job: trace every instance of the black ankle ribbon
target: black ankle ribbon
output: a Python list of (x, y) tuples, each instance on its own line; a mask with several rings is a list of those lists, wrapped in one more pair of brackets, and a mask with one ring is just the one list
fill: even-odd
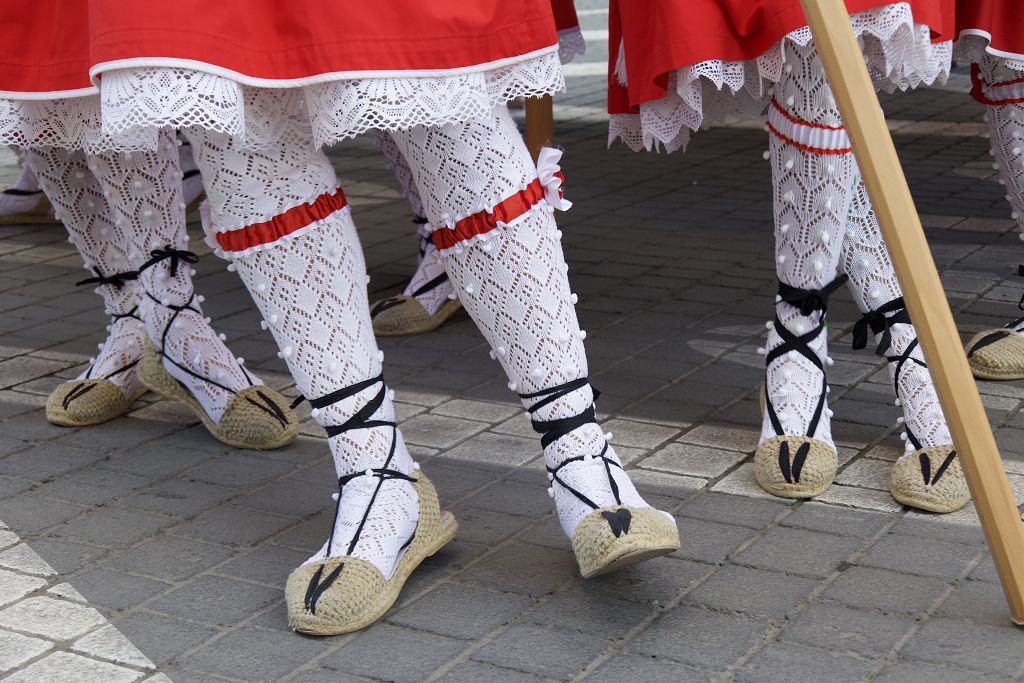
[(798, 308), (803, 316), (808, 316), (815, 311), (826, 312), (829, 296), (847, 280), (847, 276), (841, 275), (820, 289), (803, 289), (791, 286), (779, 281), (778, 295), (781, 301)]
[(857, 350), (866, 348), (868, 337), (868, 328), (875, 334), (883, 334), (875, 351), (876, 355), (883, 356), (891, 345), (891, 327), (897, 324), (911, 324), (909, 314), (906, 310), (904, 300), (901, 296), (880, 306), (876, 309), (864, 313), (854, 326), (853, 330), (852, 349)]
[(185, 250), (180, 250), (173, 248), (170, 244), (164, 247), (150, 251), (151, 258), (142, 265), (138, 270), (139, 273), (165, 260), (170, 260), (169, 272), (172, 277), (176, 275), (179, 264), (182, 262), (193, 264), (197, 263), (199, 259), (198, 255), (192, 252)]
[(83, 286), (93, 284), (114, 286), (117, 290), (121, 290), (126, 283), (138, 279), (138, 271), (128, 271), (105, 276), (98, 266), (92, 269), (96, 276), (79, 281), (74, 284), (77, 286)]

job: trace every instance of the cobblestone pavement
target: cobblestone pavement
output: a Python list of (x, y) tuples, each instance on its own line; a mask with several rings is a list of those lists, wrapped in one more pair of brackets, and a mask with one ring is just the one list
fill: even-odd
[[(48, 425), (41, 407), (53, 386), (75, 375), (104, 333), (99, 298), (74, 288), (82, 268), (61, 227), (0, 227), (0, 678), (25, 681), (416, 680), (735, 680), (1024, 680), (1024, 632), (1012, 628), (973, 510), (942, 517), (906, 511), (886, 491), (889, 467), (901, 449), (885, 366), (871, 353), (848, 351), (855, 309), (842, 293), (831, 310), (833, 430), (841, 452), (837, 483), (815, 502), (770, 499), (753, 485), (750, 460), (760, 427), (756, 399), (764, 361), (757, 354), (774, 291), (765, 132), (750, 124), (701, 133), (685, 155), (634, 154), (619, 146), (607, 150), (603, 106), (604, 14), (595, 8), (582, 16), (591, 42), (587, 61), (570, 66), (570, 93), (557, 101), (558, 134), (574, 207), (561, 224), (605, 425), (650, 501), (676, 514), (684, 546), (672, 556), (595, 580), (582, 581), (549, 505), (537, 442), (481, 337), (464, 314), (427, 337), (381, 341), (407, 441), (462, 524), (458, 540), (421, 566), (383, 622), (359, 634), (316, 640), (287, 630), (281, 587), (288, 572), (319, 547), (329, 527), (333, 471), (320, 430), (307, 419), (299, 442), (276, 453), (238, 451), (219, 444), (178, 407), (146, 396), (129, 416), (98, 428), (68, 429)], [(962, 334), (1014, 318), (1024, 284), (1013, 276), (1022, 251), (989, 160), (978, 108), (965, 94), (960, 72), (947, 87), (884, 100)], [(414, 264), (413, 225), (381, 158), (368, 141), (354, 141), (333, 152), (366, 247), (373, 299), (392, 293)], [(211, 255), (197, 265), (207, 309), (237, 354), (289, 395), (295, 393), (240, 281)], [(1024, 496), (1024, 383), (979, 383), (1019, 503)], [(10, 155), (0, 162), (0, 182), (16, 174)]]

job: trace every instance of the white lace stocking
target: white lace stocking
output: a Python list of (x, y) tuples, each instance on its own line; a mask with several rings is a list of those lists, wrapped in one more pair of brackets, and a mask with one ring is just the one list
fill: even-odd
[[(420, 257), (415, 271), (403, 291), (405, 295), (413, 296), (431, 316), (435, 314), (445, 303), (455, 289), (445, 274), (444, 264), (429, 237), (430, 232), (422, 227), (417, 231)], [(415, 221), (425, 220), (425, 214), (413, 176), (408, 164), (389, 134), (378, 131), (377, 140), (390, 168), (398, 181), (403, 195), (408, 202)]]
[[(312, 229), (270, 248), (236, 259), (233, 264), (261, 311), (300, 392), (313, 401), (381, 375), (382, 362), (369, 319), (366, 267), (348, 207), (314, 224)], [(269, 220), (310, 197), (334, 190), (338, 183), (328, 159), (318, 150), (284, 144), (255, 151), (240, 149), (231, 138), (195, 130), (191, 132), (197, 161), (207, 180), (215, 230)], [(307, 563), (331, 556), (353, 555), (374, 563), (386, 577), (391, 575), (406, 542), (414, 533), (418, 517), (418, 499), (410, 483), (402, 479), (382, 479), (377, 476), (357, 476), (343, 486), (331, 539)], [(338, 477), (384, 467), (411, 475), (416, 468), (396, 427), (352, 428), (328, 439)], [(385, 387), (378, 381), (349, 397), (313, 411), (313, 418), (324, 427), (344, 425)], [(395, 416), (389, 391), (378, 408), (367, 420), (394, 422)], [(239, 189), (262, 200), (246, 205), (236, 196)]]
[[(560, 235), (548, 206), (542, 203), (514, 224), (490, 232), (484, 241), (448, 250), (441, 255), (461, 301), (482, 332), (510, 380), (510, 388), (521, 394), (533, 394), (588, 376), (587, 360), (559, 239)], [(520, 190), (536, 177), (536, 168), (506, 108), (498, 106), (492, 119), (392, 134), (414, 173), (430, 224), (440, 225), (491, 206)], [(619, 488), (619, 502), (639, 507), (647, 507), (628, 478), (610, 445), (605, 454), (610, 463), (607, 469), (600, 457), (571, 462), (559, 471), (560, 478), (602, 508), (618, 503), (608, 479), (612, 475)], [(596, 423), (585, 424), (546, 447), (544, 457), (549, 468), (557, 468), (570, 458), (601, 455), (607, 441)], [(534, 420), (548, 421), (582, 414), (593, 404), (592, 390), (587, 384), (546, 405), (533, 415)], [(567, 487), (554, 484), (551, 490), (563, 529), (571, 538), (578, 522), (594, 509), (580, 501)], [(543, 401), (543, 396), (523, 400), (527, 407)]]
[[(70, 240), (77, 248), (91, 277), (116, 275), (134, 270), (128, 258), (128, 237), (115, 225), (99, 183), (87, 166), (85, 154), (52, 147), (41, 147), (27, 150), (26, 167), (31, 165), (42, 188), (69, 232)], [(91, 358), (89, 367), (79, 375), (77, 379), (104, 378), (116, 384), (126, 397), (135, 396), (140, 386), (134, 367), (142, 355), (144, 334), (140, 320), (136, 317), (140, 294), (139, 284), (131, 279), (117, 285), (99, 283), (95, 290), (104, 300), (105, 312), (113, 318), (107, 339), (100, 345), (96, 358)]]
[[(849, 288), (855, 301), (862, 312), (872, 311), (903, 295), (864, 184), (858, 176), (854, 191), (843, 244), (842, 262), (844, 271), (849, 278)], [(897, 403), (902, 405), (905, 425), (924, 447), (951, 444), (952, 440), (928, 369), (912, 361), (903, 363), (897, 379), (896, 375), (897, 360), (888, 364), (890, 375), (896, 387)], [(914, 325), (898, 323), (891, 327), (891, 346), (883, 351), (885, 356), (900, 357), (917, 338)], [(924, 362), (923, 351), (916, 345), (909, 357)], [(906, 437), (905, 455), (911, 454), (917, 447)], [(880, 343), (883, 334), (875, 336), (875, 344)]]
[[(772, 134), (769, 140), (773, 183), (777, 274), (781, 282), (802, 289), (821, 289), (836, 279), (846, 213), (849, 207), (854, 168), (853, 154), (822, 154), (803, 150)], [(766, 392), (786, 435), (806, 435), (822, 391), (821, 370), (793, 350), (767, 365)], [(808, 122), (833, 126), (842, 125), (814, 47), (786, 44), (787, 67), (776, 92), (776, 100), (791, 115)], [(798, 308), (780, 301), (776, 306), (778, 319), (788, 331), (798, 336), (809, 332), (824, 318), (821, 310), (804, 317)], [(811, 437), (831, 444), (830, 413), (826, 404)], [(827, 367), (827, 328), (809, 343), (810, 348)], [(773, 327), (769, 327), (766, 349), (770, 352), (784, 341)], [(762, 427), (762, 441), (777, 435), (767, 410)]]
[[(202, 297), (195, 295), (191, 278), (194, 273), (187, 262), (174, 258), (167, 258), (141, 270), (138, 280), (144, 292), (140, 307), (149, 337), (164, 354), (163, 364), (170, 374), (185, 385), (211, 418), (217, 422), (237, 390), (262, 382), (243, 368), (212, 329), (201, 311)], [(159, 249), (185, 250), (187, 245), (178, 150), (173, 133), (166, 129), (159, 132), (157, 152), (108, 153), (89, 157), (89, 163), (99, 179), (117, 225), (129, 235), (129, 260), (141, 267)]]

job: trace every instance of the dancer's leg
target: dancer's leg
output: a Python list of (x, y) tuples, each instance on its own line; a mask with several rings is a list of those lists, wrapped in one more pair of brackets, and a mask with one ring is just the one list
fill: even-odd
[(0, 224), (11, 223), (25, 223), (48, 222), (52, 221), (51, 207), (28, 162), (22, 164), (19, 178), (9, 187), (0, 192)]
[(128, 254), (128, 237), (114, 221), (99, 183), (87, 166), (84, 153), (49, 147), (28, 150), (26, 167), (34, 167), (40, 185), (57, 209), (73, 243), (79, 251), (91, 276), (78, 284), (92, 284), (103, 298), (105, 311), (112, 318), (107, 338), (87, 368), (74, 380), (62, 384), (50, 395), (47, 406), (47, 417), (51, 422), (68, 426), (82, 426), (106, 421), (124, 413), (145, 390), (139, 381), (136, 367), (142, 357), (144, 334), (138, 312), (140, 290)]
[(400, 185), (403, 195), (409, 203), (414, 222), (420, 226), (417, 232), (420, 257), (415, 271), (400, 295), (377, 302), (370, 308), (375, 333), (380, 336), (395, 336), (421, 333), (435, 329), (459, 309), (460, 305), (438, 252), (429, 238), (424, 211), (411, 170), (389, 133), (379, 132), (377, 137), (379, 146)]
[(212, 329), (201, 310), (202, 297), (195, 294), (192, 283), (194, 255), (186, 250), (188, 238), (185, 228), (178, 149), (172, 131), (166, 130), (160, 132), (156, 152), (111, 153), (88, 157), (89, 164), (99, 180), (112, 211), (115, 224), (129, 236), (129, 261), (138, 265), (139, 279), (143, 292), (140, 308), (153, 349), (139, 366), (143, 381), (163, 394), (189, 405), (216, 437), (231, 445), (254, 448), (276, 448), (291, 442), (297, 434), (297, 422), (281, 397), (244, 368)]
[(845, 220), (850, 203), (854, 174), (854, 162), (834, 100), (813, 45), (802, 47), (786, 41), (784, 56), (786, 64), (769, 113), (770, 155), (774, 193), (776, 268), (780, 284), (775, 319), (770, 325), (766, 347), (766, 397), (761, 439), (755, 458), (756, 474), (761, 487), (778, 496), (801, 498), (815, 496), (831, 484), (836, 470), (836, 453), (830, 430), (831, 411), (827, 408), (825, 370), (828, 365), (826, 313), (828, 295), (838, 285), (837, 274)]
[(887, 359), (896, 397), (896, 404), (902, 406), (903, 414), (905, 451), (894, 467), (891, 479), (891, 489), (895, 498), (905, 504), (936, 512), (950, 512), (961, 508), (970, 498), (962, 470), (951, 445), (952, 440), (916, 335), (903, 301), (902, 292), (863, 183), (858, 177), (843, 242), (842, 268), (849, 278), (848, 284), (854, 299), (864, 316), (855, 329), (854, 348), (864, 348), (869, 332), (873, 333), (876, 353)]
[(411, 569), (455, 534), (454, 519), (439, 512), (435, 491), (410, 457), (396, 424), (391, 396), (382, 377), (382, 356), (373, 337), (366, 290), (367, 276), (359, 240), (330, 162), (320, 150), (285, 144), (253, 151), (242, 148), (227, 136), (192, 131), (195, 157), (206, 179), (214, 231), (248, 240), (248, 227), (259, 223), (273, 231), (287, 223), (289, 209), (303, 209), (307, 226), (275, 241), (252, 237), (251, 251), (225, 249), (260, 309), (302, 394), (311, 401), (313, 418), (326, 429), (340, 485), (334, 524), (325, 545), (289, 578), (286, 592), (290, 622), (297, 630), (317, 634), (341, 633), (362, 628), (377, 619), (393, 602)]
[[(672, 550), (679, 542), (672, 516), (651, 509), (640, 497), (594, 418), (594, 394), (587, 380), (587, 361), (557, 229), (533, 162), (504, 105), (489, 120), (395, 133), (394, 137), (413, 172), (435, 241), (464, 306), (485, 336), (541, 434), (553, 497), (563, 528), (572, 541), (585, 577)], [(497, 226), (498, 217), (510, 224)]]

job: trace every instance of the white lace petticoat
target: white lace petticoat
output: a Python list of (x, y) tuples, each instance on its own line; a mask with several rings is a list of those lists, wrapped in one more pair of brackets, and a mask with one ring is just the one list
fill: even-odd
[(280, 138), (310, 139), (318, 146), (337, 142), (372, 129), (399, 130), (421, 125), (439, 125), (489, 117), (495, 105), (520, 97), (538, 97), (565, 89), (558, 48), (554, 47), (499, 64), (435, 75), (326, 79), (288, 87), (262, 87), (244, 84), (226, 75), (180, 66), (142, 66), (103, 72), (99, 94), (53, 100), (0, 100), (0, 144), (26, 146), (46, 145), (93, 152), (155, 150), (158, 131), (165, 126), (184, 128), (196, 126), (236, 137), (253, 149)]
[[(610, 116), (609, 145), (618, 137), (633, 150), (665, 148), (669, 153), (685, 147), (692, 132), (732, 120), (756, 117), (764, 112), (770, 100), (769, 89), (778, 82), (784, 68), (783, 41), (791, 41), (804, 47), (812, 42), (810, 28), (805, 26), (790, 33), (756, 59), (736, 62), (713, 60), (681, 67), (669, 75), (668, 89), (664, 97), (640, 104), (640, 114), (618, 114)], [(931, 43), (929, 26), (914, 23), (910, 5), (900, 2), (852, 14), (851, 22), (861, 44), (866, 64), (877, 88), (889, 92), (946, 81), (951, 63), (952, 43)]]

